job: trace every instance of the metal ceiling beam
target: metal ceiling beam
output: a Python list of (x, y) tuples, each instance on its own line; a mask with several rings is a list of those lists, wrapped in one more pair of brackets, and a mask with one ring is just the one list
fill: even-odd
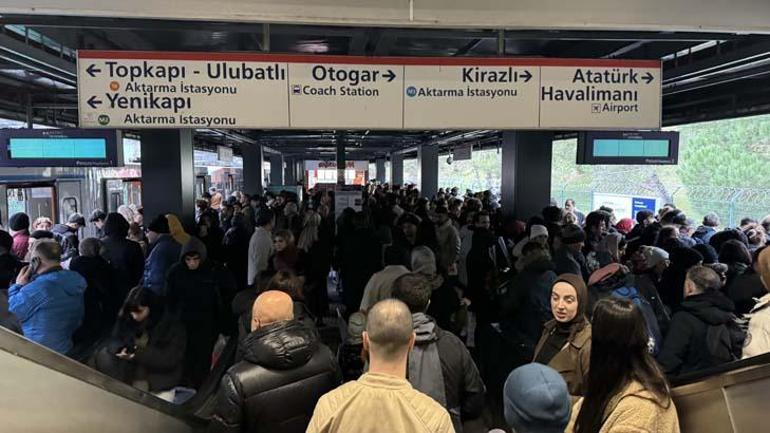
[(664, 70), (663, 77), (664, 82), (682, 79), (695, 76), (709, 72), (731, 67), (754, 60), (770, 56), (770, 40), (763, 40), (763, 41), (738, 49), (707, 57), (707, 58)]
[(626, 45), (620, 48), (614, 50), (606, 55), (602, 56), (602, 58), (606, 58), (610, 59), (619, 57), (634, 51), (644, 46), (650, 42), (646, 40), (641, 40)]
[(0, 58), (6, 62), (18, 65), (23, 69), (30, 70), (56, 80), (72, 85), (76, 84), (76, 67), (75, 63), (69, 61), (53, 55), (41, 49), (34, 47), (16, 39), (6, 34), (0, 34)]

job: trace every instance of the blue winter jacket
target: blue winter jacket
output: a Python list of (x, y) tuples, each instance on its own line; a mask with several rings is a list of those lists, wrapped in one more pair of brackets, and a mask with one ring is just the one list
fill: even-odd
[(165, 288), (166, 274), (172, 265), (179, 262), (182, 246), (177, 242), (169, 234), (162, 234), (156, 241), (150, 253), (145, 262), (144, 277), (144, 287), (149, 288), (154, 294), (165, 296)]
[(82, 322), (84, 311), (84, 294), (87, 284), (84, 278), (76, 272), (60, 269), (39, 275), (23, 286), (14, 283), (9, 289), (9, 310), (14, 313), (21, 323), (24, 335), (29, 339), (60, 353), (67, 353), (72, 347), (72, 335)]

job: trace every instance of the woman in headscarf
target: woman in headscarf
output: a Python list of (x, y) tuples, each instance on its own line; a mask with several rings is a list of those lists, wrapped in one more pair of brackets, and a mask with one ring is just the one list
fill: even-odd
[(562, 274), (557, 278), (552, 287), (551, 294), (551, 307), (554, 319), (546, 323), (540, 340), (536, 348), (533, 361), (550, 366), (562, 375), (572, 396), (582, 396), (584, 391), (583, 386), (583, 378), (589, 369), (589, 365), (591, 345), (591, 326), (587, 317), (588, 297), (587, 288), (581, 276), (573, 274)]

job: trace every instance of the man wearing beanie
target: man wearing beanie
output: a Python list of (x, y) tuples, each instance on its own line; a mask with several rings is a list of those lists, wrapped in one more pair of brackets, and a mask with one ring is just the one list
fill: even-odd
[(29, 234), (30, 218), (26, 213), (20, 212), (12, 215), (9, 220), (9, 227), (10, 233), (13, 238), (13, 243), (12, 252), (17, 258), (24, 259), (28, 252), (29, 240)]
[(504, 401), (504, 413), (506, 421), (515, 433), (563, 433), (570, 419), (571, 411), (571, 402), (566, 383), (559, 373), (547, 366), (541, 364), (531, 363), (520, 367), (511, 372), (505, 383), (503, 395)]
[(555, 271), (557, 275), (568, 273), (580, 275), (587, 280), (589, 276), (585, 257), (582, 251), (586, 238), (585, 232), (577, 225), (571, 224), (562, 227), (561, 245), (555, 253), (554, 257)]
[(147, 236), (150, 247), (150, 252), (145, 262), (144, 279), (144, 286), (156, 295), (165, 296), (165, 277), (169, 268), (179, 260), (182, 247), (170, 234), (169, 224), (165, 215), (161, 214), (152, 220), (147, 227)]

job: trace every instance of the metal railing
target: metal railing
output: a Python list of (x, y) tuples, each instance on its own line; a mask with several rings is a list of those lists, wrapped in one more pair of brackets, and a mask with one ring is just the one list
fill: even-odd
[(575, 188), (568, 185), (552, 186), (552, 196), (561, 207), (568, 198), (574, 199), (578, 208), (584, 211), (589, 211), (599, 207), (594, 202), (594, 195), (598, 193), (650, 197), (658, 198), (661, 204), (670, 202), (680, 208), (698, 224), (706, 213), (713, 212), (720, 216), (723, 226), (738, 226), (742, 218), (749, 217), (759, 220), (770, 214), (770, 189), (754, 188), (740, 188), (702, 185), (694, 186), (688, 186), (680, 185), (666, 188), (666, 191), (657, 191), (643, 186), (630, 188), (620, 185), (616, 187), (608, 186), (596, 186)]

